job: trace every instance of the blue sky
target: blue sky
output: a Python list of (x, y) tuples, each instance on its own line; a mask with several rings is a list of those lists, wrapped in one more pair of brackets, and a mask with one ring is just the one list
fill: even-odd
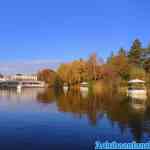
[[(150, 41), (150, 1), (146, 0), (73, 0), (23, 0), (25, 1), (17, 0), (5, 0), (0, 2), (0, 52), (1, 50), (0, 58), (1, 72), (8, 69), (11, 63), (25, 62), (29, 62), (31, 63), (36, 61), (42, 62), (44, 68), (44, 60), (50, 64), (58, 63), (58, 61), (67, 61), (79, 58), (87, 58), (94, 50), (100, 57), (105, 58), (113, 51), (117, 51), (120, 47), (129, 48), (132, 42), (136, 38), (140, 38), (145, 47)], [(6, 66), (6, 62), (9, 62), (7, 68)], [(33, 71), (31, 67), (29, 71)]]

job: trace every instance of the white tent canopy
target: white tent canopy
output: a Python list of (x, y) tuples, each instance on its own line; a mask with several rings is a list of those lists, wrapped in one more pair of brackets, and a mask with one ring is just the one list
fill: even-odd
[(145, 83), (145, 81), (137, 79), (133, 79), (133, 80), (128, 81), (128, 83)]

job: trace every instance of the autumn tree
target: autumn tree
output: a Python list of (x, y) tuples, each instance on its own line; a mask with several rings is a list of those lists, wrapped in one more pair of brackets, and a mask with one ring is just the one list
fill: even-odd
[(79, 83), (88, 79), (88, 71), (87, 73), (88, 70), (86, 62), (84, 60), (80, 59), (80, 60), (73, 61), (72, 64), (72, 70), (73, 68), (72, 72), (74, 77), (73, 76), (74, 79), (73, 80), (78, 83)]
[(108, 63), (109, 67), (109, 69), (110, 67), (112, 71), (116, 73), (117, 76), (118, 74), (118, 77), (122, 77), (121, 78), (126, 80), (126, 78), (127, 80), (129, 76), (128, 71), (129, 70), (128, 57), (126, 55), (126, 51), (122, 48), (121, 48), (118, 53), (118, 54), (113, 56), (109, 61)]
[(101, 73), (102, 79), (109, 81), (107, 80), (113, 80), (117, 78), (118, 76), (116, 72), (115, 72), (113, 67), (109, 64), (103, 64), (101, 67)]
[(90, 80), (96, 80), (100, 75), (100, 69), (101, 63), (99, 59), (97, 57), (96, 53), (92, 53), (94, 54), (91, 54), (87, 62), (88, 67), (89, 79)]
[(60, 65), (60, 67), (58, 69), (58, 73), (60, 77), (63, 81), (65, 83), (70, 84), (68, 85), (72, 84), (79, 83), (88, 79), (88, 71), (86, 61), (85, 61), (81, 59), (80, 60), (76, 60), (72, 62)]
[(147, 73), (150, 73), (150, 58), (149, 58), (145, 60), (144, 63), (144, 68)]
[(39, 71), (37, 75), (38, 76), (38, 80), (45, 81), (45, 83), (46, 83), (50, 86), (54, 86), (55, 81), (57, 74), (56, 76), (56, 72), (50, 69), (45, 69), (40, 71)]
[(110, 55), (107, 59), (107, 63), (109, 63), (111, 61), (114, 56), (114, 52), (112, 51)]
[(57, 72), (59, 76), (64, 83), (68, 83), (68, 85), (71, 81), (72, 76), (71, 67), (71, 63), (63, 63), (65, 64), (61, 64), (58, 69)]
[(143, 68), (135, 66), (132, 66), (129, 72), (130, 78), (131, 79), (135, 79), (136, 78), (140, 79), (145, 80), (146, 76), (145, 70)]

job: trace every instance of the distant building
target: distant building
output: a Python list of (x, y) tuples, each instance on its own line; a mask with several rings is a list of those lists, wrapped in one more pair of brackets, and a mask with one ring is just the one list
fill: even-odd
[(5, 78), (4, 77), (0, 77), (0, 81), (5, 81)]
[(27, 75), (21, 74), (17, 74), (13, 76), (11, 76), (12, 81), (13, 80), (28, 80), (37, 81), (37, 75)]
[(10, 80), (12, 79), (10, 75), (6, 75), (8, 76), (4, 76), (5, 81)]

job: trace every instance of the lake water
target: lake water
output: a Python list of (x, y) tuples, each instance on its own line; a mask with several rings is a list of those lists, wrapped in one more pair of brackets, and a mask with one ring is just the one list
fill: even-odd
[(20, 92), (13, 90), (0, 90), (0, 149), (5, 150), (50, 150), (90, 150), (94, 149), (95, 141), (99, 140), (102, 142), (108, 141), (127, 142), (137, 141), (135, 142), (145, 142), (150, 141), (150, 107), (148, 98), (145, 104), (141, 104), (141, 108), (135, 108), (133, 103), (127, 97), (117, 94), (113, 94), (113, 92), (108, 92), (97, 95), (85, 93), (71, 93), (55, 92), (50, 89), (24, 89)]

